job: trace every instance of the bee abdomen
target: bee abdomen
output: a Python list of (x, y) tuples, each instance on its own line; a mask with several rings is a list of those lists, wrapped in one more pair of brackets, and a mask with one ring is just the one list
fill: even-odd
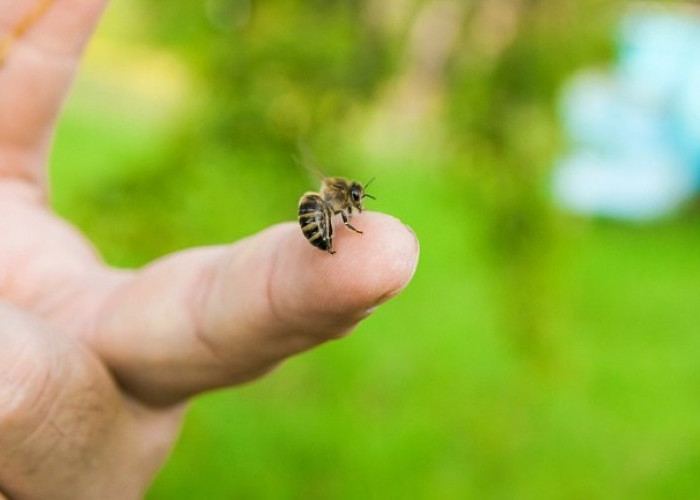
[(318, 195), (308, 193), (301, 198), (299, 206), (299, 215), (313, 214), (316, 211), (323, 206), (323, 199)]
[(316, 193), (307, 193), (301, 199), (299, 205), (299, 222), (303, 233), (306, 239), (313, 245), (319, 249), (333, 253), (332, 246), (332, 226), (330, 218), (331, 214), (326, 202)]

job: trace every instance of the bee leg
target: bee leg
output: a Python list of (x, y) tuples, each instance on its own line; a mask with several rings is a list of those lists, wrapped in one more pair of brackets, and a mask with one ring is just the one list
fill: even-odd
[(357, 229), (351, 224), (350, 224), (348, 216), (342, 210), (338, 212), (341, 216), (345, 225), (350, 229), (359, 234), (363, 234), (363, 232)]

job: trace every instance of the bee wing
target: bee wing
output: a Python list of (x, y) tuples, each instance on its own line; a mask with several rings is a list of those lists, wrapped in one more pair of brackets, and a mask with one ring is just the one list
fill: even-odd
[(295, 155), (295, 160), (301, 167), (305, 169), (310, 176), (312, 176), (312, 180), (317, 183), (328, 177), (323, 171), (316, 160), (312, 152), (306, 143), (306, 142), (300, 139), (297, 142), (298, 155)]

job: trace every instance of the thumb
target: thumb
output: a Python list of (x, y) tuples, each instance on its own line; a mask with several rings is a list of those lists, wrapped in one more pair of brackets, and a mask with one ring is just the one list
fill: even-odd
[(418, 244), (414, 234), (395, 218), (375, 213), (366, 213), (354, 220), (365, 232), (361, 236), (339, 227), (335, 244), (338, 253), (332, 256), (313, 248), (304, 238), (296, 223), (278, 225), (232, 246), (192, 250), (166, 257), (138, 273), (112, 295), (98, 317), (94, 333), (94, 347), (112, 369), (122, 384), (142, 399), (153, 404), (170, 404), (207, 389), (244, 382), (265, 373), (285, 358), (348, 332), (378, 305), (401, 291), (412, 277), (418, 259)]

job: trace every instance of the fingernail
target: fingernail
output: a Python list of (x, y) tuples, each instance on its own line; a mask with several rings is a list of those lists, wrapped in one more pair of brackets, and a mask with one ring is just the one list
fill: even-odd
[(412, 227), (407, 224), (403, 223), (403, 224), (407, 230), (411, 233), (416, 240), (417, 240), (417, 237), (415, 232), (412, 228)]
[(415, 247), (415, 259), (413, 265), (412, 271), (410, 277), (408, 281), (409, 282), (411, 281), (416, 271), (419, 259), (420, 251), (420, 245), (419, 240), (415, 232), (412, 227), (404, 223), (404, 227), (409, 231), (413, 238)]
[(378, 307), (378, 305), (374, 305), (376, 306), (373, 306), (364, 311), (361, 316), (361, 319), (364, 319), (368, 317), (374, 313)]

